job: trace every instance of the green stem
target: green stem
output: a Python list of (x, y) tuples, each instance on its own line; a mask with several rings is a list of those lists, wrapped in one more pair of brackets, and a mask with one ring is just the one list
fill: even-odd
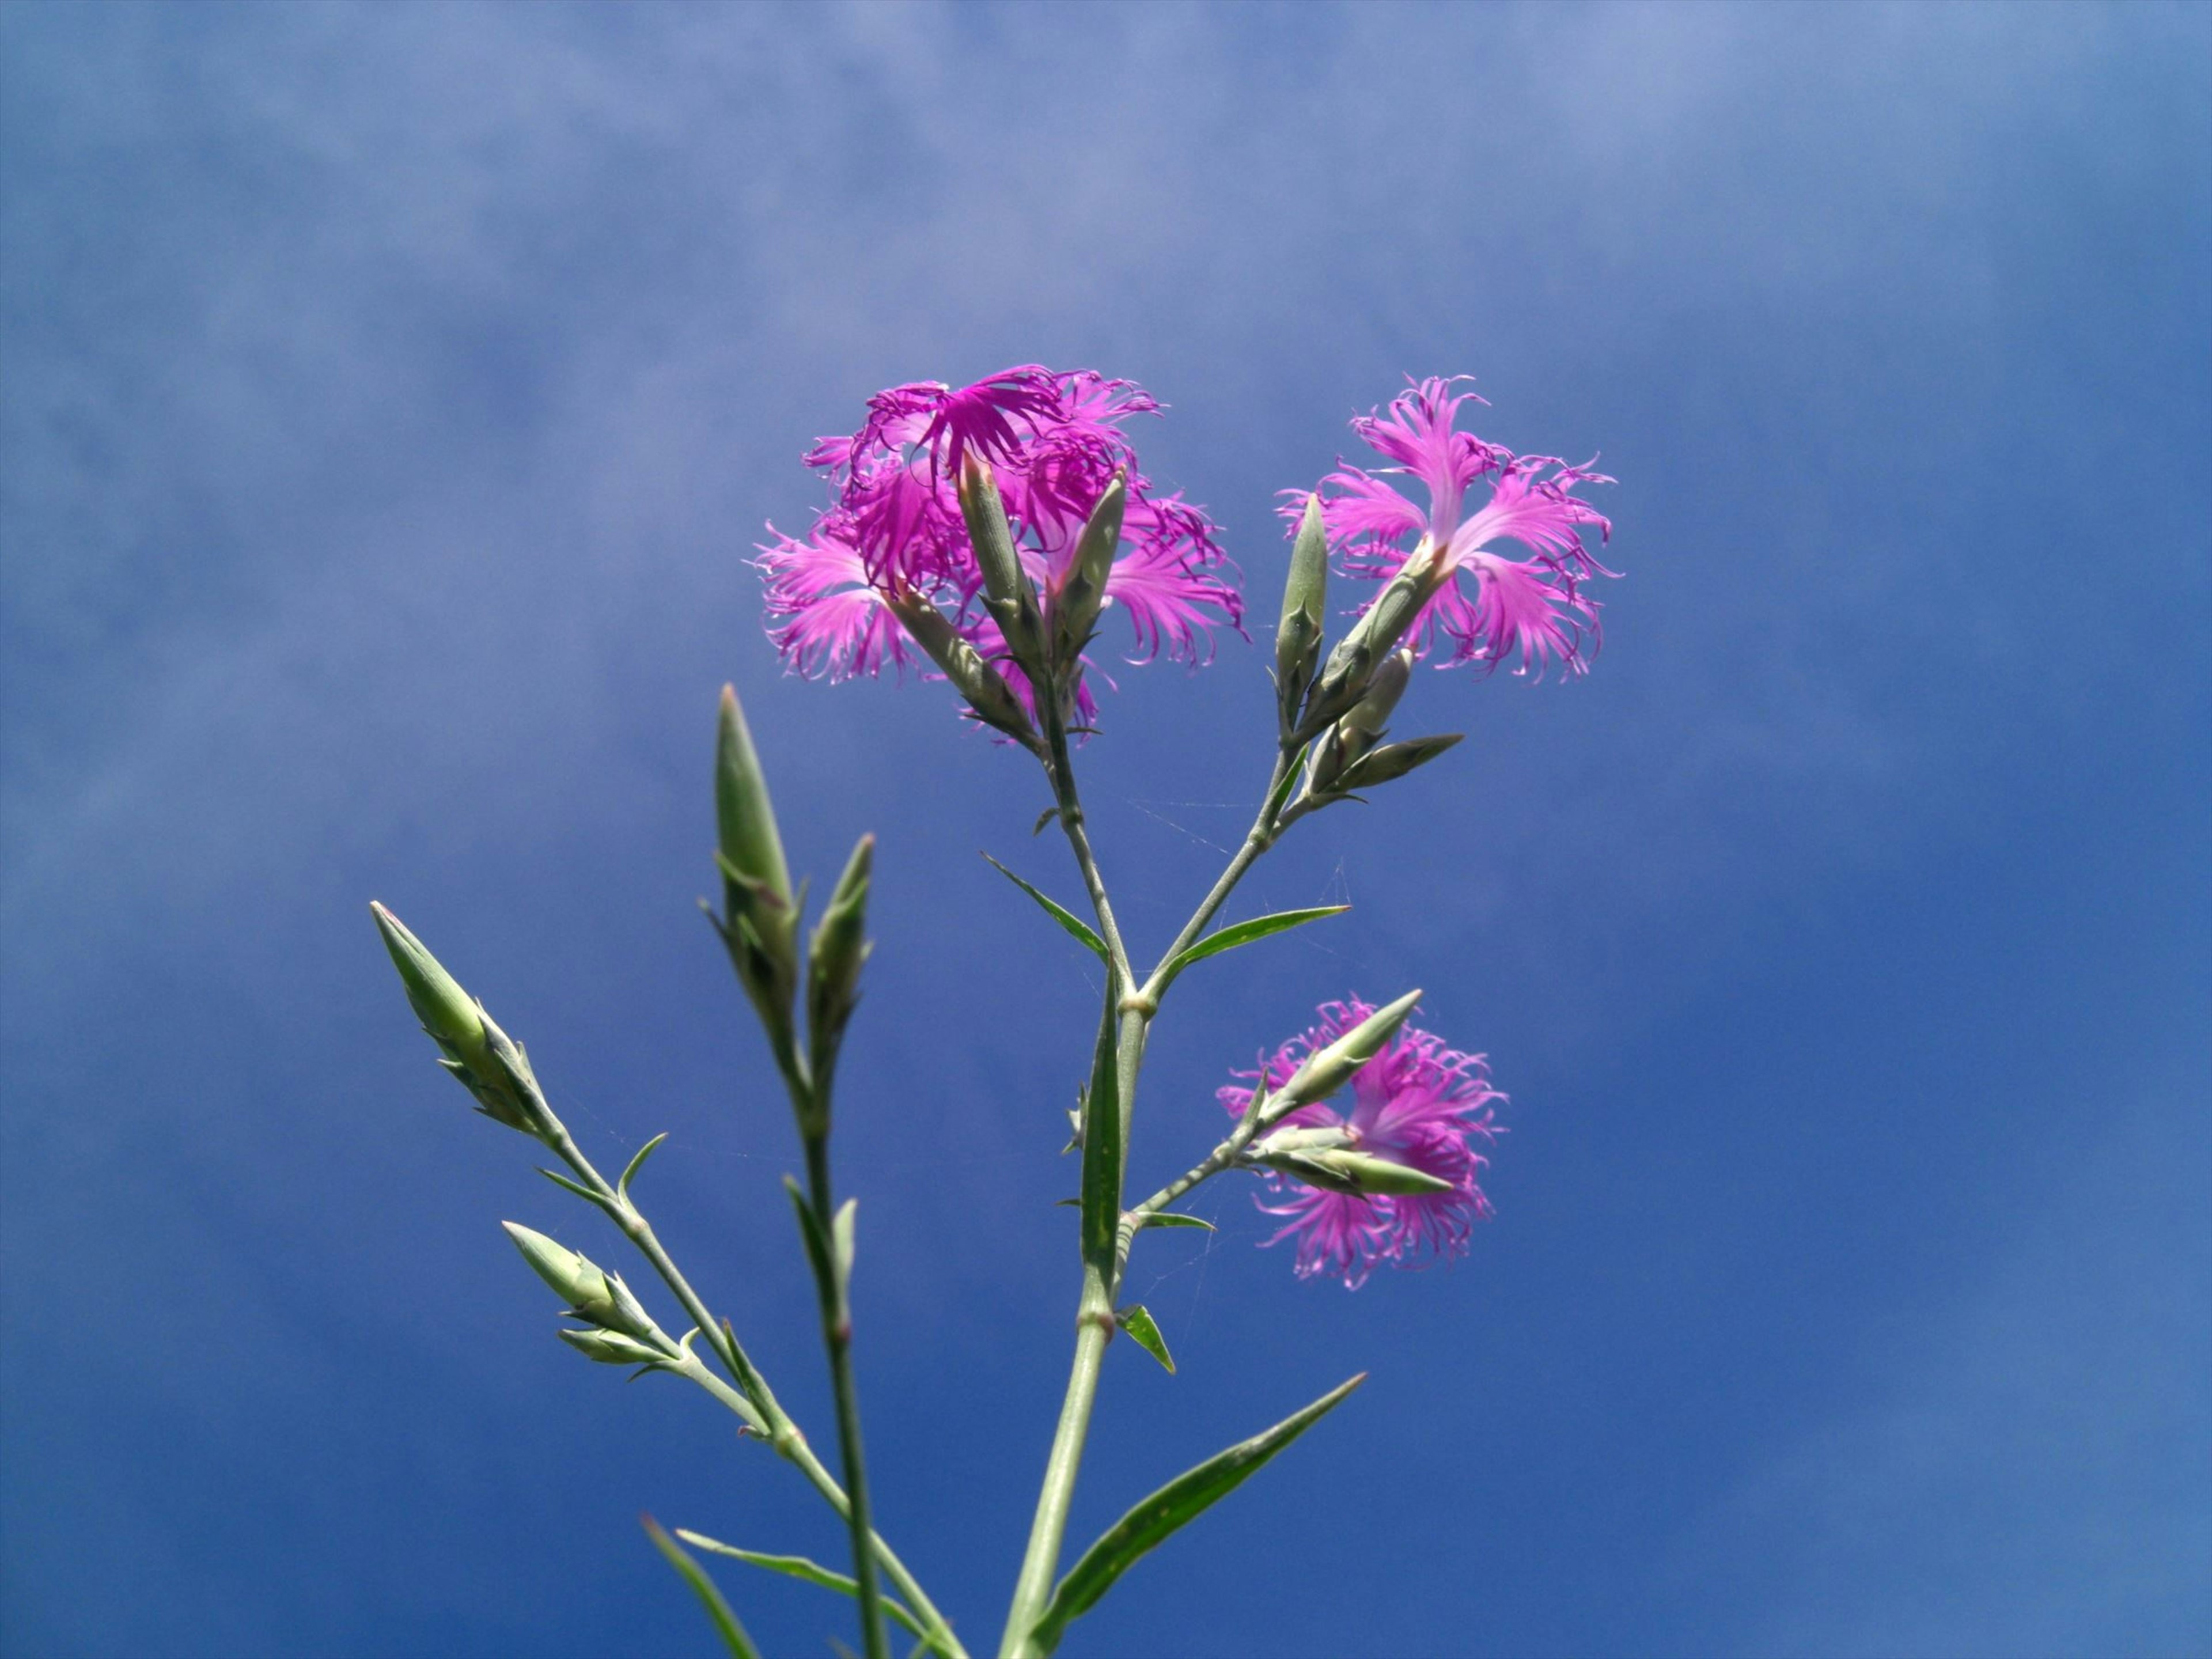
[[(1139, 991), (1090, 844), (1069, 757), (1064, 715), (1052, 698), (1044, 698), (1047, 763), (1059, 817), (1082, 875), (1109, 951), (1109, 994), (1119, 1013), (1115, 1066), (1120, 1112), (1121, 1167), (1126, 1171), (1136, 1085), (1151, 1020), (1156, 1015), (1165, 965), (1200, 933), (1250, 866), (1275, 839), (1279, 794), (1297, 754), (1295, 744), (1281, 744), (1256, 820), (1243, 845)], [(1104, 1259), (1086, 1260), (1071, 1375), (1040, 1491), (1037, 1506), (1000, 1647), (1001, 1659), (1031, 1659), (1037, 1652), (1030, 1633), (1051, 1591), (1106, 1348), (1116, 1328), (1114, 1309), (1121, 1269), (1136, 1227), (1126, 1215)], [(1170, 1202), (1187, 1185), (1156, 1202)]]
[[(592, 1193), (595, 1201), (646, 1258), (738, 1383), (732, 1392), (702, 1364), (696, 1377), (787, 1461), (797, 1468), (842, 1518), (850, 1520), (850, 1505), (844, 1490), (814, 1454), (794, 1419), (783, 1408), (729, 1328), (715, 1319), (661, 1246), (647, 1219), (586, 1158), (541, 1097), (538, 1102), (546, 1143)], [(873, 1555), (902, 1597), (931, 1631), (931, 1643), (945, 1659), (969, 1659), (949, 1624), (886, 1541), (871, 1531)]]
[(876, 1567), (861, 1445), (857, 1389), (851, 1361), (852, 1328), (844, 1263), (838, 1258), (826, 1134), (808, 1134), (805, 1142), (809, 1199), (825, 1249), (815, 1263), (824, 1340), (830, 1363), (848, 1503), (847, 1518), (852, 1535), (856, 1591), (866, 1659), (888, 1659), (888, 1642)]

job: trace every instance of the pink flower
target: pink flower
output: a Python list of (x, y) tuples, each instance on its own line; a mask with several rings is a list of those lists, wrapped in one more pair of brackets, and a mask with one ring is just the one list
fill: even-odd
[[(1352, 420), (1353, 432), (1392, 465), (1372, 471), (1345, 465), (1322, 480), (1324, 524), (1350, 574), (1388, 580), (1423, 542), (1437, 547), (1448, 579), (1416, 621), (1411, 637), (1425, 651), (1439, 630), (1455, 642), (1451, 661), (1480, 663), (1486, 672), (1517, 653), (1520, 674), (1556, 659), (1568, 672), (1583, 672), (1600, 641), (1599, 605), (1582, 588), (1593, 575), (1614, 575), (1592, 556), (1581, 541), (1581, 526), (1594, 526), (1607, 539), (1611, 523), (1573, 492), (1579, 484), (1613, 483), (1604, 475), (1547, 456), (1518, 457), (1455, 427), (1462, 405), (1483, 401), (1471, 393), (1452, 393), (1453, 382), (1434, 378), (1413, 384), (1384, 410)], [(1429, 496), (1425, 510), (1391, 480), (1409, 476), (1419, 481)], [(1487, 479), (1490, 499), (1471, 514), (1464, 513), (1468, 491)], [(1492, 549), (1516, 541), (1533, 556), (1516, 561)], [(1301, 491), (1284, 513), (1294, 526), (1305, 501)]]
[[(1061, 372), (1024, 364), (957, 390), (936, 383), (909, 383), (876, 394), (857, 433), (819, 440), (805, 461), (828, 477), (833, 499), (803, 541), (781, 536), (762, 548), (771, 632), (793, 669), (836, 678), (904, 664), (911, 656), (882, 599), (908, 591), (935, 603), (985, 657), (996, 660), (1025, 703), (1034, 698), (977, 598), (982, 584), (955, 486), (963, 459), (972, 455), (993, 468), (1022, 562), (1048, 611), (1071, 576), (1080, 530), (1117, 472), (1127, 481), (1122, 551), (1106, 582), (1105, 604), (1127, 611), (1140, 660), (1161, 653), (1195, 663), (1209, 647), (1215, 623), (1241, 628), (1242, 599), (1207, 515), (1175, 493), (1155, 493), (1121, 428), (1131, 415), (1157, 413), (1158, 402), (1134, 385), (1085, 371)], [(1090, 692), (1079, 690), (1080, 714), (1088, 719)]]
[[(1352, 1079), (1349, 1115), (1324, 1103), (1302, 1108), (1282, 1119), (1282, 1127), (1349, 1130), (1355, 1149), (1449, 1182), (1449, 1190), (1412, 1195), (1358, 1196), (1326, 1190), (1270, 1174), (1271, 1194), (1284, 1201), (1261, 1208), (1288, 1221), (1267, 1243), (1295, 1238), (1297, 1275), (1340, 1274), (1350, 1289), (1358, 1287), (1379, 1261), (1409, 1267), (1420, 1258), (1463, 1255), (1474, 1222), (1492, 1213), (1475, 1178), (1488, 1160), (1474, 1149), (1504, 1132), (1492, 1121), (1492, 1104), (1506, 1098), (1490, 1086), (1486, 1059), (1447, 1048), (1440, 1039), (1408, 1024)], [(1321, 1006), (1316, 1026), (1285, 1044), (1255, 1073), (1238, 1074), (1270, 1091), (1285, 1085), (1309, 1054), (1334, 1041), (1376, 1011), (1354, 997)], [(1252, 1101), (1254, 1087), (1230, 1085), (1218, 1091), (1222, 1105), (1240, 1117)]]

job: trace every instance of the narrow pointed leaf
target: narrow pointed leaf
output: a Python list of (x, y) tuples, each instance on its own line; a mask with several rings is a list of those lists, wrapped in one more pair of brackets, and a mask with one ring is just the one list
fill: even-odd
[(1150, 1311), (1140, 1304), (1117, 1311), (1116, 1316), (1122, 1328), (1171, 1375), (1175, 1373), (1176, 1367), (1164, 1337)]
[(1079, 918), (985, 852), (981, 855), (1030, 896), (1073, 936), (1083, 943), (1105, 961), (1109, 957), (1107, 947), (1096, 933)]
[(1115, 1011), (1121, 981), (1109, 973), (1085, 1112), (1082, 1179), (1080, 1195), (1082, 1252), (1085, 1261), (1109, 1264), (1114, 1259), (1121, 1206), (1123, 1146), (1115, 1048)]
[(540, 1167), (538, 1172), (559, 1186), (596, 1206), (602, 1206), (602, 1201), (599, 1194), (573, 1181), (552, 1170)]
[[(850, 1597), (858, 1595), (855, 1580), (803, 1557), (778, 1555), (746, 1550), (716, 1540), (690, 1529), (678, 1528), (675, 1536), (698, 1549), (729, 1558), (770, 1571), (783, 1574)], [(909, 1632), (929, 1643), (929, 1632), (918, 1618), (901, 1603), (887, 1596), (882, 1599), (886, 1613)]]
[(617, 1193), (626, 1198), (631, 1182), (641, 1170), (648, 1158), (668, 1137), (668, 1132), (663, 1132), (649, 1139), (631, 1158), (618, 1180), (617, 1186)]
[(1144, 1224), (1148, 1227), (1163, 1228), (1195, 1228), (1212, 1231), (1215, 1231), (1214, 1224), (1200, 1217), (1185, 1213), (1165, 1211), (1147, 1212)]
[(1172, 958), (1161, 975), (1160, 988), (1164, 991), (1183, 969), (1200, 960), (1311, 921), (1343, 914), (1352, 907), (1338, 905), (1287, 911), (1253, 919), (1225, 927), (1194, 943)]
[(1264, 1432), (1228, 1449), (1175, 1480), (1139, 1504), (1094, 1543), (1060, 1583), (1031, 1632), (1031, 1642), (1039, 1653), (1049, 1656), (1072, 1621), (1093, 1607), (1135, 1561), (1234, 1489), (1366, 1380), (1363, 1372)]
[(760, 1654), (728, 1605), (702, 1568), (649, 1516), (642, 1516), (641, 1520), (652, 1542), (689, 1584), (706, 1608), (728, 1651), (737, 1659), (760, 1659)]

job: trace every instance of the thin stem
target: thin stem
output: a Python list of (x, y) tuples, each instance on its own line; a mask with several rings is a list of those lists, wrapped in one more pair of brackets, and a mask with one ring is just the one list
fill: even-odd
[(874, 1559), (861, 1445), (857, 1389), (851, 1362), (852, 1328), (845, 1270), (836, 1237), (826, 1133), (805, 1137), (809, 1200), (823, 1249), (815, 1264), (825, 1346), (829, 1357), (848, 1500), (847, 1519), (852, 1535), (856, 1591), (867, 1659), (888, 1659), (888, 1642)]
[(1274, 843), (1283, 826), (1278, 820), (1277, 797), (1297, 758), (1297, 746), (1285, 743), (1279, 746), (1277, 757), (1255, 820), (1246, 838), (1196, 910), (1165, 951), (1146, 983), (1142, 995), (1156, 1002), (1168, 964), (1200, 936), (1254, 862)]
[[(730, 1391), (702, 1364), (699, 1380), (782, 1456), (798, 1468), (842, 1519), (850, 1520), (850, 1505), (843, 1488), (813, 1453), (802, 1431), (781, 1406), (727, 1325), (715, 1319), (666, 1253), (643, 1214), (601, 1176), (540, 1099), (544, 1140), (592, 1194), (595, 1201), (646, 1258), (738, 1383), (738, 1391)], [(931, 1643), (948, 1659), (969, 1659), (949, 1624), (885, 1540), (871, 1531), (873, 1555), (908, 1605), (931, 1630)]]

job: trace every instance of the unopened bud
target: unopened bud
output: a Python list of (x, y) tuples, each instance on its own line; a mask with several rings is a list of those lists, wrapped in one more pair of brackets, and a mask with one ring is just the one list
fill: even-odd
[(1071, 670), (1089, 639), (1103, 604), (1107, 586), (1120, 544), (1127, 499), (1126, 473), (1118, 470), (1086, 520), (1061, 584), (1053, 597), (1054, 661), (1062, 673)]
[(764, 897), (772, 898), (788, 909), (792, 896), (790, 878), (766, 781), (733, 686), (725, 684), (720, 701), (717, 750), (716, 801), (720, 849), (726, 863)]
[(479, 1109), (499, 1122), (526, 1133), (537, 1133), (542, 1103), (525, 1054), (420, 942), (381, 902), (371, 902), (372, 914), (415, 1013), (441, 1050), (441, 1064), (477, 1097)]
[(963, 456), (957, 487), (959, 501), (982, 580), (987, 605), (999, 623), (1016, 660), (1025, 668), (1042, 665), (1043, 643), (1041, 611), (1035, 588), (1020, 564), (1004, 504), (991, 469), (971, 452)]
[(1337, 784), (1341, 791), (1351, 792), (1376, 786), (1402, 776), (1433, 759), (1462, 741), (1463, 733), (1437, 734), (1371, 749), (1346, 770)]
[(606, 1273), (587, 1259), (526, 1227), (508, 1221), (502, 1224), (528, 1263), (567, 1304), (572, 1316), (589, 1324), (641, 1340), (663, 1340), (656, 1325), (617, 1274)]
[(1266, 1161), (1269, 1166), (1325, 1189), (1357, 1195), (1423, 1195), (1453, 1190), (1453, 1183), (1411, 1167), (1367, 1152), (1341, 1148), (1288, 1154)]
[(1334, 1042), (1310, 1055), (1276, 1095), (1271, 1116), (1326, 1098), (1382, 1051), (1418, 1003), (1421, 993), (1416, 989), (1371, 1014)]
[(1310, 494), (1292, 545), (1276, 646), (1276, 659), (1279, 695), (1286, 726), (1292, 724), (1313, 674), (1323, 635), (1328, 571), (1326, 533), (1319, 494)]
[(1410, 629), (1422, 610), (1451, 574), (1436, 546), (1425, 538), (1328, 657), (1300, 729), (1310, 733), (1346, 712), (1364, 696), (1377, 668)]
[(909, 590), (887, 596), (885, 603), (911, 637), (938, 665), (979, 720), (1036, 750), (1040, 742), (1029, 715), (1004, 678), (925, 597)]
[(864, 835), (859, 841), (810, 941), (808, 1009), (815, 1094), (825, 1103), (842, 1036), (857, 1003), (860, 972), (872, 948), (864, 933), (874, 842), (873, 835)]
[(1401, 647), (1383, 659), (1373, 672), (1364, 696), (1342, 718), (1340, 724), (1371, 739), (1383, 732), (1390, 715), (1408, 685), (1414, 659), (1412, 650)]
[(592, 1360), (604, 1364), (663, 1365), (668, 1364), (670, 1354), (615, 1332), (597, 1329), (581, 1330), (562, 1328), (558, 1333), (560, 1338)]

